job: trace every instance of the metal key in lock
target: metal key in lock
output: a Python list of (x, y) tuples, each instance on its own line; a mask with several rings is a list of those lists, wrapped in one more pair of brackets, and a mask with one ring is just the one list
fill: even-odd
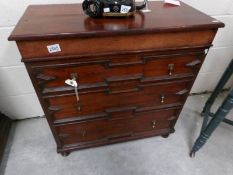
[(77, 102), (78, 103), (80, 99), (79, 97), (78, 88), (78, 84), (76, 80), (77, 80), (77, 74), (73, 73), (71, 75), (71, 79), (67, 79), (65, 82), (66, 84), (71, 86), (74, 87), (75, 92), (76, 96)]
[(79, 99), (78, 86), (75, 86), (75, 92), (77, 101), (78, 103), (80, 99)]

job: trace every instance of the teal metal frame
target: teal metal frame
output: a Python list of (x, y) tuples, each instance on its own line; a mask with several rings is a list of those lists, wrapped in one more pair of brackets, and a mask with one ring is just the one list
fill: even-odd
[[(233, 126), (233, 121), (229, 120), (230, 119), (225, 119), (226, 116), (230, 111), (233, 107), (233, 88), (231, 89), (229, 94), (228, 95), (225, 99), (221, 106), (220, 106), (215, 114), (210, 112), (213, 104), (215, 100), (220, 93), (223, 89), (225, 85), (233, 74), (233, 58), (220, 80), (218, 84), (209, 98), (206, 103), (201, 114), (204, 118), (200, 134), (191, 150), (190, 155), (191, 157), (195, 157), (195, 153), (204, 146), (204, 145), (211, 135), (222, 121)], [(210, 121), (209, 118), (212, 117)]]

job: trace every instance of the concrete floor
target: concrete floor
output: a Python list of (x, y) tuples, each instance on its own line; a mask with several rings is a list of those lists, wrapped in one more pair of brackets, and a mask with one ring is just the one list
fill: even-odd
[[(217, 129), (203, 149), (198, 152), (195, 158), (190, 158), (189, 153), (190, 149), (200, 130), (202, 119), (199, 114), (208, 96), (199, 96), (190, 96), (183, 110), (176, 126), (176, 132), (166, 139), (160, 137), (156, 137), (107, 146), (95, 148), (74, 152), (65, 158), (55, 152), (56, 147), (52, 135), (44, 118), (24, 120), (16, 123), (8, 148), (6, 157), (2, 168), (2, 174), (9, 175), (100, 175), (189, 175), (233, 175), (233, 127), (223, 123)], [(4, 174), (3, 169), (6, 169)]]

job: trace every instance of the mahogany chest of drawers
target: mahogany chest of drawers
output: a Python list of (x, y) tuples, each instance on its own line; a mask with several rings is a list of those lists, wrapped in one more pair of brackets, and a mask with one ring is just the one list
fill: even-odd
[[(166, 137), (174, 131), (174, 126), (191, 88), (219, 27), (224, 27), (224, 24), (198, 11), (183, 3), (180, 7), (165, 5), (161, 2), (153, 2), (149, 4), (152, 12), (144, 13), (138, 12), (133, 18), (97, 19), (92, 19), (84, 15), (80, 5), (76, 4), (66, 5), (41, 5), (29, 6), (9, 38), (16, 42), (37, 94), (57, 144), (57, 151), (65, 156), (74, 150), (125, 141), (159, 135)], [(76, 97), (75, 88), (64, 83), (67, 79), (75, 79), (78, 84), (77, 90), (79, 101)]]

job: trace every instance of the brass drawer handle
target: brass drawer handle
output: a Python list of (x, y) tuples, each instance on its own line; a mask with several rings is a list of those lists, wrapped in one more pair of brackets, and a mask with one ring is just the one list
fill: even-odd
[(80, 135), (78, 136), (86, 137), (87, 133), (87, 131), (85, 129), (81, 130), (80, 129), (76, 129), (76, 134)]
[(174, 71), (174, 64), (168, 64), (168, 73), (170, 77), (173, 73)]
[(82, 137), (85, 137), (87, 132), (85, 131), (87, 130), (85, 130), (81, 132)]
[(165, 101), (165, 96), (163, 95), (161, 95), (161, 103), (164, 103)]
[(156, 127), (157, 122), (158, 121), (154, 120), (152, 122), (152, 128), (155, 129)]

